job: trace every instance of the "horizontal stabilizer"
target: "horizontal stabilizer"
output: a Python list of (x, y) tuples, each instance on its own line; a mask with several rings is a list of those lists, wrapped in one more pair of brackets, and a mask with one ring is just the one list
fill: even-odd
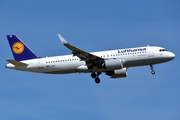
[(9, 59), (5, 60), (12, 64), (18, 66), (27, 66), (28, 64), (21, 62), (11, 59)]

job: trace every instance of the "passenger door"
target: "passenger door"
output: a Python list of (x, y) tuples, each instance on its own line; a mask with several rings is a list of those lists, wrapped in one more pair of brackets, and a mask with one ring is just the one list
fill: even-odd
[(43, 59), (41, 58), (42, 59), (38, 59), (38, 69), (43, 69)]
[(154, 56), (153, 47), (148, 47), (148, 57), (153, 57)]

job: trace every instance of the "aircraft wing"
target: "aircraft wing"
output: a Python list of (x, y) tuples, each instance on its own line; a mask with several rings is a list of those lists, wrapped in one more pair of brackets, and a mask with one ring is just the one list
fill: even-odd
[(72, 51), (72, 54), (78, 57), (82, 60), (83, 60), (87, 63), (97, 63), (99, 61), (105, 60), (102, 58), (97, 56), (85, 51), (78, 48), (70, 44), (59, 34), (58, 35), (58, 36), (63, 44)]

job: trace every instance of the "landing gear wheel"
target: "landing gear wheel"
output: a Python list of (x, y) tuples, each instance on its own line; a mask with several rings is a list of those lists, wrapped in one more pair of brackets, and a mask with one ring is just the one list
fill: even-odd
[(91, 75), (92, 78), (94, 78), (95, 83), (99, 84), (100, 82), (99, 75), (103, 73), (99, 72), (95, 73), (97, 72), (92, 72)]
[(98, 76), (95, 80), (95, 81), (98, 85), (100, 82), (100, 80)]
[(92, 72), (91, 75), (92, 78), (96, 78), (97, 76), (95, 72)]
[(151, 72), (154, 76), (155, 72), (153, 69)]

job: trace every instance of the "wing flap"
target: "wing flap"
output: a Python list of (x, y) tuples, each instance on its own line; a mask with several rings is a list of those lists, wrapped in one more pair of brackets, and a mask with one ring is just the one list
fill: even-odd
[(5, 60), (12, 64), (18, 66), (27, 66), (28, 64), (21, 62), (11, 59), (7, 59)]

